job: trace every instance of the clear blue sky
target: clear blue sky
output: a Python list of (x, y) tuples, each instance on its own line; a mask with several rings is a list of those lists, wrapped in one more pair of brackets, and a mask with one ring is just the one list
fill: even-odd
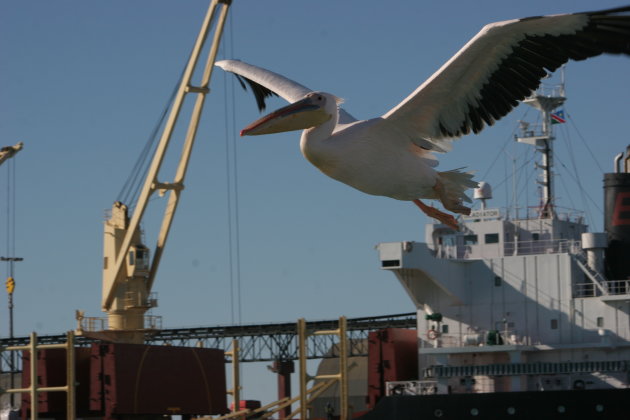
[[(207, 1), (7, 1), (0, 3), (0, 147), (22, 141), (26, 145), (15, 161), (17, 175), (16, 255), (26, 259), (16, 265), (15, 326), (17, 335), (58, 333), (74, 328), (74, 309), (85, 309), (88, 315), (100, 316), (103, 212), (116, 198), (181, 72), (207, 7)], [(268, 322), (391, 314), (415, 310), (391, 273), (381, 271), (374, 245), (382, 241), (423, 240), (426, 217), (410, 203), (368, 196), (323, 176), (300, 156), (297, 133), (242, 139), (232, 135), (259, 116), (252, 98), (219, 70), (215, 72), (183, 195), (155, 286), (161, 300), (155, 314), (164, 316), (164, 327)], [(394, 106), (434, 72), (486, 23), (527, 16), (580, 11), (620, 6), (623, 1), (398, 1), (331, 1), (306, 2), (235, 0), (220, 57), (237, 58), (278, 71), (309, 87), (344, 97), (346, 109), (359, 119), (379, 116)], [(568, 65), (566, 74), (568, 102), (564, 110), (572, 121), (561, 129), (571, 131), (568, 141), (558, 141), (559, 198), (566, 207), (584, 207), (571, 175), (560, 172), (576, 163), (585, 192), (601, 207), (601, 169), (610, 170), (613, 157), (628, 145), (628, 110), (630, 62), (627, 57), (601, 57)], [(440, 156), (442, 170), (466, 166), (495, 186), (495, 206), (505, 206), (511, 157), (531, 154), (529, 146), (515, 145), (511, 138), (527, 107), (520, 107), (495, 126), (461, 140), (450, 154)], [(236, 141), (240, 264), (230, 275), (226, 146)], [(0, 255), (5, 255), (7, 167), (0, 168)], [(230, 279), (239, 271), (241, 311), (230, 300)], [(268, 400), (274, 392), (261, 391), (253, 379), (244, 396)], [(4, 291), (0, 303), (0, 337), (9, 334)], [(148, 245), (153, 246), (157, 226), (151, 214), (144, 226)], [(591, 205), (591, 224), (601, 231), (601, 213)], [(172, 175), (167, 170), (161, 178), (168, 182)], [(284, 104), (276, 99), (270, 109)], [(236, 109), (234, 119), (226, 110)]]

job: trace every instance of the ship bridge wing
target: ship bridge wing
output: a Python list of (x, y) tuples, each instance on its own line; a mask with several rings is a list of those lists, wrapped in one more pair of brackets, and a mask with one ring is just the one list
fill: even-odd
[(485, 267), (482, 261), (468, 260), (436, 259), (433, 253), (425, 243), (409, 242), (395, 242), (391, 243), (382, 243), (378, 245), (382, 268), (393, 271), (418, 309), (428, 303), (426, 297), (431, 297), (431, 302), (442, 301), (448, 305), (459, 305), (469, 303), (467, 297), (471, 295), (469, 288), (471, 283), (466, 279), (477, 270), (470, 270), (474, 266)]

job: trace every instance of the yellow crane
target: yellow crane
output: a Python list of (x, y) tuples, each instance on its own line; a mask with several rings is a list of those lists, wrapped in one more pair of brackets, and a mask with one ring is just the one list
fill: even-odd
[[(113, 204), (110, 217), (106, 220), (104, 230), (104, 263), (102, 287), (102, 310), (107, 313), (107, 325), (100, 323), (105, 328), (90, 328), (82, 311), (77, 311), (78, 333), (118, 342), (142, 343), (146, 332), (157, 327), (152, 323), (145, 323), (145, 313), (157, 304), (157, 299), (151, 298), (151, 291), (182, 191), (189, 161), (209, 84), (231, 0), (212, 0), (174, 98), (171, 109), (150, 165), (136, 205), (130, 217), (127, 204), (118, 201)], [(184, 103), (188, 98), (195, 99), (189, 120), (178, 165), (174, 178), (170, 183), (159, 180), (160, 169)], [(150, 249), (142, 243), (140, 224), (150, 199), (157, 191), (160, 195), (169, 194), (152, 260)], [(192, 79), (211, 33), (213, 33), (199, 83), (194, 85)]]

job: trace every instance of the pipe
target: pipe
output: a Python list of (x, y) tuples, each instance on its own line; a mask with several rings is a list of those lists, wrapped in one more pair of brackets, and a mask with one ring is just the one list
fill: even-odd
[(623, 153), (620, 153), (616, 155), (614, 159), (614, 173), (619, 173), (620, 171), (620, 162), (624, 155)]

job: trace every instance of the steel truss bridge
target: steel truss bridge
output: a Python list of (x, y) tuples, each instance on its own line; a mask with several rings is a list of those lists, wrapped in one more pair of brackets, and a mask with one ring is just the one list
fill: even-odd
[[(297, 330), (297, 323), (273, 323), (268, 324), (257, 324), (184, 328), (163, 329), (155, 332), (147, 333), (146, 343), (156, 345), (193, 346), (230, 350), (233, 338), (239, 340), (239, 361), (244, 362), (285, 361), (298, 359)], [(386, 328), (416, 328), (416, 312), (408, 313), (347, 319), (347, 328), (349, 357), (367, 356), (367, 340), (369, 332)], [(307, 358), (316, 359), (338, 357), (330, 352), (337, 344), (337, 337), (329, 335), (309, 335), (307, 339)], [(338, 319), (333, 320), (306, 321), (308, 331), (334, 330), (338, 328)], [(54, 335), (38, 336), (38, 344), (52, 344), (66, 342), (66, 334)], [(17, 337), (12, 339), (6, 338), (0, 339), (0, 348), (12, 345), (27, 345), (30, 337)], [(76, 336), (76, 345), (87, 346), (98, 341), (82, 336)], [(6, 352), (2, 356), (2, 368), (7, 367)]]

